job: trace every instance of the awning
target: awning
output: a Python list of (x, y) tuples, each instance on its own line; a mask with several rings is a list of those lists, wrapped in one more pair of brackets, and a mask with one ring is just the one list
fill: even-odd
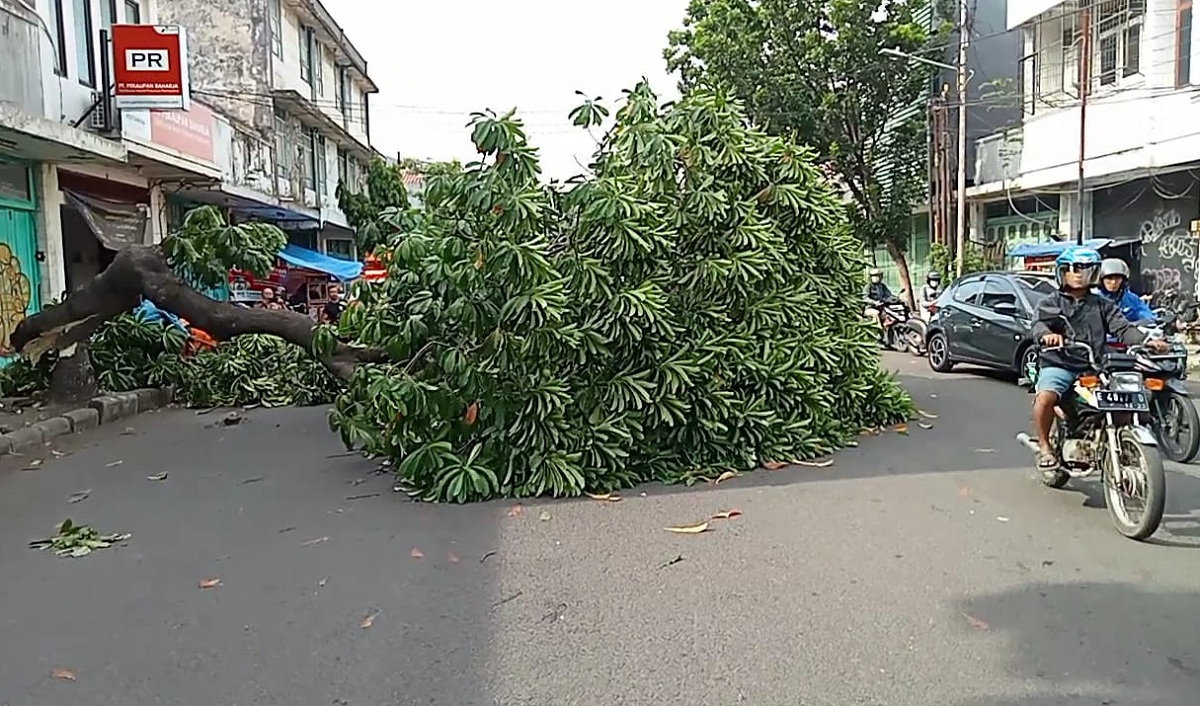
[(361, 262), (347, 260), (336, 258), (314, 251), (294, 245), (289, 244), (279, 254), (279, 258), (291, 265), (324, 273), (343, 281), (347, 281), (356, 279), (362, 274), (363, 266)]
[(119, 251), (131, 245), (140, 245), (150, 242), (150, 222), (145, 205), (117, 201), (86, 194), (63, 187), (62, 191), (66, 202), (74, 207), (95, 236), (106, 249)]
[(84, 163), (103, 165), (125, 164), (128, 154), (126, 147), (119, 141), (103, 138), (82, 129), (73, 128), (67, 124), (24, 113), (15, 106), (0, 101), (0, 151), (23, 160), (69, 164)]
[[(1068, 241), (1056, 241), (1036, 243), (1024, 243), (1015, 247), (1008, 252), (1009, 257), (1041, 257), (1056, 256), (1068, 247), (1076, 245), (1073, 239)], [(1140, 242), (1140, 238), (1111, 239), (1107, 238), (1096, 238), (1084, 242), (1083, 246), (1099, 250), (1127, 245)]]

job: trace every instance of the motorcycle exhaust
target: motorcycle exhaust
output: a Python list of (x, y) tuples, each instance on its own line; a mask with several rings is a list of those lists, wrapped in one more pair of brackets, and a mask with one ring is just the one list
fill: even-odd
[(1016, 435), (1016, 439), (1030, 450), (1036, 453), (1039, 449), (1038, 443), (1025, 432), (1022, 432)]

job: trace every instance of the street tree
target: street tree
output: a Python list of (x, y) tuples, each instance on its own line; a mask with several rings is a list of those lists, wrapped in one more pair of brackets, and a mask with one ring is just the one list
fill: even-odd
[(930, 67), (881, 53), (886, 47), (915, 54), (944, 39), (945, 29), (933, 33), (917, 18), (931, 0), (829, 0), (825, 2), (796, 2), (792, 0), (690, 0), (681, 30), (671, 32), (664, 55), (671, 71), (678, 72), (682, 91), (711, 86), (726, 88), (745, 103), (750, 120), (767, 131), (813, 147), (819, 161), (847, 194), (852, 227), (868, 248), (883, 246), (897, 265), (911, 304), (912, 290), (907, 248), (911, 231), (912, 207), (925, 191), (926, 119), (924, 105), (933, 77)]
[[(880, 370), (874, 336), (857, 307), (865, 263), (836, 195), (804, 146), (749, 128), (739, 105), (721, 92), (698, 91), (664, 108), (644, 82), (629, 93), (596, 151), (591, 177), (563, 186), (543, 183), (536, 152), (514, 114), (476, 114), (471, 136), (482, 157), (459, 172), (430, 177), (423, 210), (408, 209), (402, 200), (381, 210), (377, 224), (388, 275), (383, 282), (359, 283), (336, 329), (291, 312), (242, 309), (211, 300), (187, 286), (171, 269), (179, 261), (192, 262), (201, 282), (231, 264), (261, 272), (283, 244), (277, 230), (266, 226), (187, 225), (161, 245), (123, 250), (107, 270), (66, 299), (19, 324), (11, 342), (25, 353), (69, 344), (81, 328), (126, 311), (142, 295), (224, 339), (251, 333), (270, 333), (310, 352), (344, 383), (329, 420), (347, 446), (389, 460), (407, 490), (419, 499), (464, 502), (499, 496), (570, 495), (611, 491), (645, 481), (690, 482), (728, 472), (825, 455), (857, 438), (861, 430), (907, 419), (912, 403), (890, 375)], [(608, 109), (590, 101), (571, 115), (577, 123), (595, 128)]]
[(438, 161), (404, 158), (392, 163), (376, 158), (369, 163), (364, 189), (359, 190), (340, 182), (336, 190), (340, 209), (346, 214), (350, 226), (355, 230), (358, 250), (363, 253), (371, 253), (382, 244), (380, 232), (377, 227), (380, 215), (384, 209), (395, 207), (406, 209), (411, 205), (404, 179), (405, 173), (414, 173), (427, 177), (451, 175), (462, 171), (462, 165), (458, 160)]

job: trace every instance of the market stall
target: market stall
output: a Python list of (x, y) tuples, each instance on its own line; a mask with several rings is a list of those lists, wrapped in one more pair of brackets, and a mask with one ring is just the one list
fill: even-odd
[(237, 270), (231, 271), (229, 276), (231, 301), (252, 306), (262, 301), (262, 291), (269, 286), (282, 295), (284, 302), (318, 319), (320, 312), (329, 301), (329, 287), (333, 284), (343, 284), (361, 277), (364, 270), (363, 263), (333, 257), (295, 245), (288, 245), (279, 253), (277, 265), (265, 279), (256, 279), (251, 274)]

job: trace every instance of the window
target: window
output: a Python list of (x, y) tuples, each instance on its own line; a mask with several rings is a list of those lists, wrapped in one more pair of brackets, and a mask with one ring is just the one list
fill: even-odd
[(281, 111), (275, 111), (275, 150), (276, 156), (275, 165), (276, 177), (283, 179), (288, 179), (290, 174), (293, 162), (292, 157), (289, 122), (287, 114)]
[(117, 0), (99, 0), (100, 12), (100, 24), (102, 29), (109, 29), (116, 23), (117, 7)]
[(94, 88), (96, 84), (95, 78), (94, 49), (94, 26), (90, 0), (73, 0), (73, 17), (76, 29), (75, 40), (75, 52), (79, 75), (78, 79), (79, 83), (88, 87)]
[(954, 288), (953, 299), (958, 302), (970, 304), (974, 304), (977, 297), (982, 291), (984, 287), (984, 283), (982, 279), (969, 279), (961, 282)]
[(305, 27), (300, 27), (299, 36), (300, 53), (299, 57), (300, 67), (300, 76), (303, 81), (311, 85), (312, 81), (312, 34), (311, 30)]
[(271, 50), (273, 55), (282, 59), (282, 11), (281, 0), (271, 0), (270, 7), (270, 16)]
[(314, 189), (318, 195), (324, 195), (326, 191), (327, 178), (326, 149), (325, 137), (313, 129), (310, 134), (312, 156), (312, 169), (314, 176)]
[(129, 24), (141, 24), (141, 7), (140, 3), (133, 0), (126, 0), (124, 4), (125, 10), (125, 21)]
[(1176, 64), (1175, 81), (1177, 88), (1191, 84), (1190, 69), (1190, 60), (1192, 37), (1192, 0), (1178, 0), (1176, 15)]
[(50, 5), (54, 27), (54, 35), (53, 39), (56, 56), (55, 74), (63, 77), (67, 76), (66, 66), (67, 60), (63, 0), (51, 0)]
[(338, 185), (348, 190), (349, 189), (348, 178), (348, 154), (343, 150), (339, 148), (337, 158), (337, 171)]
[(1140, 47), (1145, 9), (1144, 0), (1106, 0), (1097, 6), (1096, 17), (1096, 79), (1100, 85), (1113, 85), (1124, 79), (1140, 73)]
[(20, 201), (32, 201), (32, 195), (29, 170), (23, 165), (13, 164), (0, 161), (0, 199), (8, 199)]
[(338, 67), (337, 72), (336, 103), (338, 110), (342, 112), (344, 117), (348, 114), (349, 92), (350, 88), (347, 69), (344, 67)]
[(321, 44), (314, 37), (313, 42), (313, 50), (314, 87), (317, 95), (324, 96), (324, 50)]
[(353, 240), (349, 239), (327, 239), (325, 242), (326, 254), (340, 259), (351, 260), (355, 260), (355, 244)]
[(316, 172), (316, 168), (314, 146), (314, 138), (311, 130), (306, 129), (302, 135), (298, 151), (300, 162), (304, 168), (304, 185), (306, 189), (312, 190), (316, 190), (315, 176)]
[(985, 281), (979, 305), (986, 308), (995, 310), (998, 304), (1004, 304), (1014, 307), (1019, 306), (1017, 293), (1009, 283), (998, 277), (987, 277)]

